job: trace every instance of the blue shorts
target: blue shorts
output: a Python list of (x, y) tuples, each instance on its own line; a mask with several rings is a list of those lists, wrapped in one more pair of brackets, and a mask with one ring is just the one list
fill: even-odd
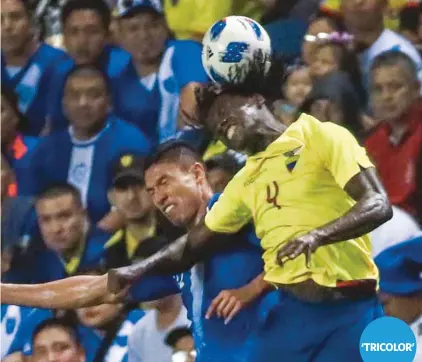
[(284, 294), (280, 298), (280, 303), (272, 310), (263, 326), (248, 343), (249, 352), (247, 362), (333, 362), (337, 361), (346, 362), (354, 362), (361, 361), (359, 349), (359, 343), (362, 332), (369, 323), (383, 315), (382, 308), (376, 297), (359, 301), (352, 301), (318, 304), (305, 303)]

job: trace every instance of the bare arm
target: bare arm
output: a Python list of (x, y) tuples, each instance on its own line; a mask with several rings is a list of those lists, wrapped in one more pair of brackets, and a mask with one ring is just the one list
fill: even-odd
[(113, 233), (120, 229), (124, 226), (125, 222), (124, 218), (122, 214), (116, 210), (112, 210), (104, 216), (97, 224), (97, 227), (103, 230), (108, 232)]
[(361, 236), (370, 232), (391, 218), (393, 214), (392, 209), (385, 191), (378, 177), (374, 168), (369, 168), (362, 171), (351, 179), (345, 186), (345, 191), (357, 202), (346, 214), (310, 232), (291, 241), (281, 248), (278, 254), (278, 262), (282, 265), (285, 258), (294, 259), (305, 251), (307, 258), (307, 263), (309, 264), (310, 255), (317, 247), (343, 241)]
[(185, 271), (189, 269), (198, 262), (205, 259), (226, 245), (229, 245), (231, 235), (216, 233), (210, 230), (205, 224), (203, 219), (187, 234), (177, 239), (168, 246), (162, 249), (150, 257), (137, 263), (133, 264), (129, 266), (110, 270), (109, 273), (108, 287), (111, 292), (117, 293), (128, 283), (132, 283), (142, 275), (152, 272), (156, 274), (173, 274)]
[(50, 309), (74, 309), (106, 303), (116, 303), (122, 300), (122, 295), (113, 295), (107, 292), (107, 275), (100, 276), (77, 276), (43, 284), (1, 284), (1, 303)]

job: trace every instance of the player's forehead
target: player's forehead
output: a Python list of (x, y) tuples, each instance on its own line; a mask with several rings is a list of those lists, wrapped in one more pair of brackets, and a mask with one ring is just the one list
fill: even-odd
[(149, 188), (153, 187), (163, 178), (168, 178), (177, 179), (178, 172), (181, 171), (181, 167), (178, 163), (165, 160), (161, 161), (159, 160), (146, 169), (145, 174), (145, 179), (146, 187)]
[(244, 96), (228, 93), (223, 93), (217, 97), (210, 109), (207, 122), (210, 126), (215, 126), (222, 122), (226, 119), (235, 115), (241, 112), (243, 107), (248, 103), (248, 98)]

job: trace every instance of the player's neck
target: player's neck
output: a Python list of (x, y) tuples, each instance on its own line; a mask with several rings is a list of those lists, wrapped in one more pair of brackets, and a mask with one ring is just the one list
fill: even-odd
[(95, 137), (96, 136), (103, 130), (107, 123), (107, 119), (102, 120), (104, 121), (99, 121), (95, 123), (95, 125), (89, 128), (75, 126), (75, 124), (72, 124), (72, 135), (76, 140), (81, 141), (87, 141)]
[(207, 183), (203, 185), (201, 196), (201, 205), (192, 221), (188, 223), (185, 228), (189, 231), (190, 230), (198, 224), (205, 216), (207, 212), (207, 208), (210, 201), (214, 193), (212, 190), (210, 185), (206, 182)]
[(4, 52), (5, 62), (7, 66), (22, 67), (26, 65), (29, 59), (36, 51), (38, 49), (39, 43), (33, 39), (29, 39), (22, 49), (19, 49), (14, 52)]
[(251, 155), (264, 151), (267, 147), (283, 134), (288, 127), (278, 121), (276, 122), (270, 122), (265, 124), (258, 130), (253, 142), (250, 143), (250, 149), (246, 151)]

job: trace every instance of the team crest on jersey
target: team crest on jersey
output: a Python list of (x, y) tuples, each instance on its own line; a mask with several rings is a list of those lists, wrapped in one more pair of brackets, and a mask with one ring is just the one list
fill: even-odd
[(294, 169), (299, 159), (301, 151), (303, 146), (300, 146), (290, 151), (285, 152), (283, 155), (286, 157), (285, 164), (289, 172), (292, 172)]

